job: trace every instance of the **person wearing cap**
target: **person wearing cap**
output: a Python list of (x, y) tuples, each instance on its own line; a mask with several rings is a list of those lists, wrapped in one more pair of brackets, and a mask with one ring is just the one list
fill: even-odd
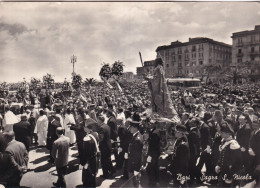
[(31, 144), (31, 132), (32, 134), (30, 123), (28, 121), (27, 116), (26, 114), (22, 114), (21, 117), (21, 121), (13, 125), (13, 130), (15, 134), (15, 139), (20, 142), (22, 142), (25, 146), (28, 152), (29, 152), (29, 148)]
[[(182, 187), (183, 186), (187, 186), (187, 181), (186, 177), (188, 177), (189, 173), (189, 168), (190, 152), (188, 140), (186, 135), (188, 134), (186, 127), (180, 124), (176, 125), (175, 132), (175, 141), (173, 151), (171, 165), (170, 170), (173, 177), (173, 180), (174, 186)], [(180, 178), (179, 174), (181, 177), (185, 177), (184, 178)]]
[(96, 176), (98, 171), (99, 161), (98, 162), (100, 153), (98, 145), (99, 140), (98, 138), (98, 134), (95, 132), (93, 132), (93, 124), (86, 124), (84, 127), (84, 131), (86, 132), (86, 136), (83, 138), (82, 151), (82, 156), (80, 159), (80, 169), (82, 169), (82, 177), (83, 187), (92, 187), (90, 188), (96, 187)]
[(225, 122), (221, 124), (220, 129), (220, 133), (223, 140), (219, 148), (220, 153), (216, 168), (215, 169), (216, 173), (221, 177), (218, 180), (218, 186), (227, 187), (234, 187), (236, 186), (238, 182), (234, 179), (234, 174), (239, 174), (239, 171), (241, 167), (242, 166), (238, 165), (241, 161), (241, 151), (240, 146), (237, 141), (233, 138), (234, 132), (231, 126), (226, 122)]
[(53, 185), (57, 187), (66, 187), (66, 182), (64, 178), (65, 174), (66, 174), (68, 162), (69, 152), (69, 138), (64, 136), (63, 133), (64, 131), (62, 127), (58, 127), (56, 130), (56, 133), (58, 137), (58, 139), (54, 141), (51, 154), (52, 156), (55, 160), (55, 164), (58, 176), (58, 178), (57, 182), (53, 182)]
[(125, 159), (127, 159), (128, 163), (128, 172), (130, 173), (130, 177), (133, 176), (133, 185), (134, 187), (138, 187), (140, 184), (140, 179), (141, 175), (140, 172), (142, 164), (142, 160), (143, 144), (143, 137), (139, 131), (140, 125), (140, 123), (135, 121), (133, 121), (130, 123), (130, 127), (129, 129), (133, 136), (131, 141), (129, 145), (128, 151), (129, 152), (125, 153)]

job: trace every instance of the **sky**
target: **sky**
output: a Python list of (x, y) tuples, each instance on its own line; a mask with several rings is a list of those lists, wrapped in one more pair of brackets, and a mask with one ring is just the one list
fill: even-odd
[(178, 40), (186, 43), (190, 37), (206, 37), (232, 45), (231, 33), (247, 30), (253, 30), (255, 25), (260, 25), (260, 3), (256, 2), (0, 2), (0, 81), (15, 82), (25, 80), (30, 81), (30, 77), (41, 78), (48, 73), (54, 75), (55, 81), (62, 82), (64, 78), (71, 79), (72, 67), (71, 58), (74, 54), (77, 58), (75, 65), (75, 72), (84, 78), (92, 78), (99, 79), (99, 72), (103, 63), (112, 64), (118, 60), (124, 63), (124, 71), (136, 73), (136, 68), (141, 66), (139, 50), (142, 54), (143, 61), (153, 60), (156, 56), (156, 47), (163, 45), (168, 45), (172, 42)]

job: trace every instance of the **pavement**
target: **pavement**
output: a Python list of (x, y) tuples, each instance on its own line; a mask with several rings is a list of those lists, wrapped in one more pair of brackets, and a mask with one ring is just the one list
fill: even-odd
[[(57, 174), (56, 169), (54, 165), (48, 162), (49, 156), (49, 151), (45, 148), (39, 148), (36, 146), (32, 146), (29, 155), (29, 159), (28, 168), (30, 169), (23, 177), (21, 181), (20, 185), (25, 188), (29, 187), (36, 188), (40, 188), (53, 187), (52, 183), (57, 181)], [(82, 171), (79, 168), (79, 159), (76, 157), (78, 153), (76, 148), (78, 147), (74, 146), (70, 148), (69, 155), (69, 166), (67, 174), (65, 178), (68, 188), (82, 187), (82, 179), (81, 175)], [(99, 168), (96, 181), (97, 183), (97, 187), (103, 188), (112, 187), (120, 187), (125, 188), (133, 186), (131, 180), (125, 180), (119, 178), (122, 176), (122, 170), (118, 170), (110, 179), (105, 179), (101, 178), (102, 172), (101, 168)], [(171, 179), (171, 176), (162, 170), (160, 174), (160, 187), (173, 187), (173, 185), (169, 183)], [(141, 180), (141, 187), (148, 187), (148, 178), (145, 172), (143, 172)], [(209, 187), (206, 185), (204, 186), (200, 186), (200, 188)], [(244, 187), (253, 187), (249, 184)]]

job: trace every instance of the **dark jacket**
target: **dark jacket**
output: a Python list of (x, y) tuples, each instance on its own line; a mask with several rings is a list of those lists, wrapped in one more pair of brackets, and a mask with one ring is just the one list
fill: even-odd
[(191, 127), (190, 132), (188, 136), (188, 140), (190, 151), (190, 155), (193, 156), (199, 156), (200, 152), (200, 134), (198, 129), (196, 128), (198, 127)]
[(143, 139), (142, 135), (138, 132), (138, 133), (134, 135), (129, 145), (128, 152), (128, 167), (129, 172), (137, 171), (141, 171), (140, 170), (142, 163), (142, 159), (143, 143)]
[(60, 121), (55, 118), (57, 117), (51, 117), (49, 118), (48, 129), (47, 136), (49, 140), (47, 143), (47, 149), (52, 150), (52, 148), (54, 141), (58, 139), (58, 137), (56, 133), (56, 129), (59, 127), (61, 127)]
[(118, 131), (116, 118), (113, 116), (111, 117), (110, 117), (107, 123), (107, 124), (110, 128), (111, 133), (110, 134), (112, 140), (116, 140), (118, 135)]
[(228, 141), (222, 143), (222, 144), (220, 147), (220, 152), (219, 159), (217, 165), (221, 167), (220, 168), (221, 174), (226, 174), (226, 175), (228, 179), (232, 178), (234, 174), (238, 174), (238, 172), (240, 167), (241, 166), (237, 164), (241, 164), (241, 152), (239, 144), (234, 140), (233, 139)]
[(128, 152), (128, 148), (132, 138), (132, 135), (129, 130), (127, 130), (126, 126), (120, 126), (118, 129), (118, 136), (120, 140), (120, 147), (122, 148), (123, 152)]
[(190, 152), (189, 145), (187, 141), (187, 138), (183, 138), (185, 139), (178, 139), (176, 142), (174, 149), (173, 158), (172, 160), (173, 174), (177, 175), (176, 174), (180, 173), (183, 175), (188, 175), (189, 162), (190, 156)]
[(256, 159), (255, 163), (256, 165), (260, 165), (260, 149), (259, 145), (260, 141), (260, 130), (256, 131), (254, 131), (251, 137), (250, 142), (250, 146), (254, 152), (255, 154), (255, 159)]
[[(82, 154), (82, 158), (80, 158), (80, 164), (83, 166), (87, 164), (88, 164), (88, 169), (90, 170), (91, 174), (95, 175), (97, 173), (98, 169), (98, 153), (95, 142), (92, 137), (91, 138), (88, 134), (84, 137), (83, 142), (83, 147)], [(97, 134), (90, 133), (95, 137), (96, 141), (97, 142), (98, 142), (98, 138)]]
[(247, 150), (248, 150), (250, 142), (250, 138), (252, 131), (252, 130), (249, 125), (246, 124), (244, 125), (240, 128), (239, 128), (237, 132), (236, 139), (240, 146), (243, 147)]
[(203, 123), (200, 128), (200, 132), (201, 138), (200, 138), (202, 150), (205, 150), (208, 145), (210, 146), (212, 145), (212, 141), (210, 133), (210, 127), (205, 123)]
[(15, 139), (20, 142), (22, 142), (25, 146), (28, 152), (29, 150), (29, 148), (31, 144), (31, 131), (32, 133), (30, 123), (27, 121), (21, 121), (13, 125), (13, 130), (15, 134)]
[(111, 151), (112, 147), (110, 135), (110, 127), (104, 123), (100, 125), (99, 130), (99, 134), (101, 138), (100, 140), (99, 147), (101, 152), (104, 152)]

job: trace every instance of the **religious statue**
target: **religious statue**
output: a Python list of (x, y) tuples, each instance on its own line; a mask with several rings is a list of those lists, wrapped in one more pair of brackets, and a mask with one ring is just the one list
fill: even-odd
[(150, 77), (147, 77), (150, 90), (151, 90), (151, 99), (152, 111), (163, 117), (171, 119), (174, 118), (178, 117), (176, 110), (174, 108), (170, 95), (168, 91), (167, 82), (165, 78), (165, 74), (163, 66), (163, 62), (161, 58), (156, 58), (155, 63), (154, 75)]

